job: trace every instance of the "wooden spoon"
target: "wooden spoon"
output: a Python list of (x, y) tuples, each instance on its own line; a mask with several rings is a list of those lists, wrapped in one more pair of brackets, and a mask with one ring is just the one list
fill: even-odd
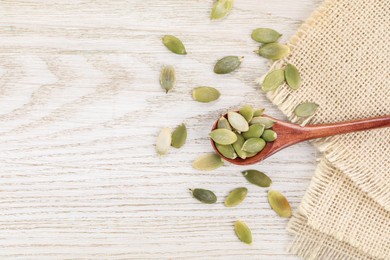
[[(254, 156), (246, 159), (242, 159), (238, 157), (235, 159), (231, 159), (224, 157), (217, 149), (212, 139), (211, 142), (214, 149), (222, 158), (234, 164), (241, 165), (248, 165), (260, 162), (275, 153), (285, 148), (294, 144), (308, 140), (332, 136), (341, 134), (372, 129), (386, 127), (390, 127), (390, 115), (369, 118), (336, 123), (331, 124), (309, 125), (302, 127), (298, 125), (278, 120), (266, 115), (261, 116), (268, 117), (276, 122), (272, 128), (277, 134), (277, 139), (273, 142), (267, 143), (263, 150)], [(212, 130), (217, 129), (218, 119), (212, 128)], [(226, 119), (227, 115), (225, 115)]]

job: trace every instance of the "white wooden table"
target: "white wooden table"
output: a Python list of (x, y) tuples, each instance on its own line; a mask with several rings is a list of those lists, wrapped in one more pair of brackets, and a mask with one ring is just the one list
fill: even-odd
[[(213, 1), (187, 0), (101, 0), (97, 1), (83, 0), (1, 0), (0, 6), (0, 259), (43, 259), (188, 259), (192, 258), (215, 259), (296, 259), (287, 253), (287, 247), (292, 238), (285, 230), (287, 221), (276, 216), (267, 203), (266, 190), (247, 183), (240, 173), (244, 168), (228, 164), (212, 172), (200, 172), (191, 168), (192, 160), (211, 149), (207, 135), (212, 123), (222, 113), (246, 103), (266, 108), (270, 115), (283, 118), (280, 112), (268, 102), (255, 83), (255, 79), (267, 71), (267, 61), (252, 53), (258, 46), (250, 37), (251, 30), (258, 27), (272, 27), (283, 33), (282, 41), (286, 41), (321, 0), (237, 0), (233, 12), (226, 20), (213, 22), (208, 19)], [(288, 149), (253, 167), (267, 173), (274, 181), (273, 188), (280, 190), (288, 197), (294, 209), (298, 206), (315, 168), (316, 150), (305, 143)], [(166, 157), (159, 159), (155, 152), (156, 135), (162, 127), (174, 127), (183, 122), (188, 126), (188, 142), (181, 150), (172, 149)], [(215, 61), (227, 55), (243, 55), (245, 59), (240, 69), (231, 75), (215, 75), (212, 70)], [(215, 86), (222, 92), (221, 100), (212, 104), (202, 104), (192, 101), (190, 90), (199, 85)], [(178, 80), (177, 88), (168, 95), (163, 92), (158, 84), (159, 70), (165, 63), (176, 67)], [(237, 208), (224, 208), (223, 200), (229, 190), (244, 185), (250, 190), (246, 201)], [(187, 47), (188, 56), (173, 55), (161, 44), (161, 36), (171, 33), (181, 38)], [(194, 187), (210, 188), (220, 197), (217, 205), (200, 204), (189, 195), (188, 188)], [(242, 219), (252, 228), (254, 243), (249, 246), (239, 242), (233, 232), (233, 221)]]

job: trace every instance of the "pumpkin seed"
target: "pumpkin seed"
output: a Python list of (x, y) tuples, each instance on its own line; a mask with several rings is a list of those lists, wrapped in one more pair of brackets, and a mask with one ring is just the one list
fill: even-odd
[(263, 107), (262, 109), (258, 109), (254, 111), (253, 117), (257, 117), (262, 116), (265, 110)]
[(254, 124), (250, 126), (248, 131), (243, 133), (242, 134), (245, 139), (255, 138), (259, 138), (263, 133), (265, 128), (265, 126), (261, 124)]
[(266, 28), (258, 28), (254, 30), (253, 31), (251, 35), (252, 39), (258, 42), (263, 43), (270, 43), (275, 42), (283, 35), (272, 29)]
[(225, 204), (226, 207), (234, 207), (238, 205), (244, 200), (247, 195), (248, 191), (248, 189), (244, 187), (239, 187), (241, 188), (237, 188), (231, 191), (227, 197), (224, 204)]
[(256, 53), (265, 58), (273, 60), (278, 60), (284, 58), (290, 54), (290, 50), (289, 46), (282, 44), (274, 42), (275, 43), (269, 43), (262, 45)]
[(227, 119), (223, 116), (221, 116), (221, 117), (218, 121), (218, 123), (217, 128), (219, 129), (223, 128), (225, 129), (232, 130), (232, 129)]
[(223, 145), (228, 145), (232, 144), (237, 141), (237, 137), (235, 133), (227, 129), (214, 129), (209, 135), (214, 142)]
[(219, 152), (225, 157), (231, 159), (236, 159), (237, 157), (237, 155), (232, 145), (221, 145), (217, 143), (216, 142), (216, 147)]
[(263, 124), (265, 127), (265, 129), (268, 129), (272, 127), (275, 123), (275, 121), (267, 117), (265, 117), (259, 116), (261, 117), (255, 117), (251, 120), (250, 124)]
[(252, 157), (258, 154), (256, 153), (245, 153), (247, 154), (247, 158), (248, 158)]
[(212, 191), (204, 189), (198, 188), (191, 190), (193, 197), (200, 201), (201, 202), (207, 204), (213, 204), (217, 201), (217, 197), (216, 196)]
[(267, 74), (262, 83), (262, 90), (265, 91), (271, 91), (276, 89), (285, 82), (285, 74), (284, 69), (276, 69)]
[(182, 147), (185, 143), (187, 138), (187, 130), (185, 125), (184, 124), (180, 124), (182, 125), (177, 126), (173, 132), (172, 135), (171, 146), (178, 148)]
[(210, 102), (217, 100), (220, 96), (220, 92), (216, 89), (212, 87), (200, 86), (202, 87), (198, 87), (194, 88), (192, 93), (193, 99), (199, 102), (207, 103)]
[(176, 83), (176, 77), (175, 70), (173, 66), (168, 65), (162, 68), (160, 75), (160, 84), (161, 86), (166, 92), (167, 93), (175, 87)]
[(244, 57), (232, 56), (227, 56), (217, 61), (217, 62), (214, 67), (214, 72), (217, 74), (226, 74), (231, 72), (237, 69), (240, 65)]
[(263, 139), (267, 142), (273, 142), (277, 137), (277, 133), (275, 131), (268, 129), (264, 131), (261, 137)]
[(277, 191), (271, 189), (268, 193), (268, 200), (271, 207), (278, 215), (285, 218), (289, 218), (292, 214), (291, 207), (288, 201), (285, 196), (281, 193)]
[(187, 54), (186, 50), (184, 45), (180, 39), (172, 35), (165, 35), (162, 39), (163, 44), (172, 52), (176, 54), (184, 55)]
[(247, 181), (255, 185), (262, 187), (268, 187), (272, 184), (272, 180), (264, 173), (257, 170), (247, 170), (242, 172), (244, 177), (248, 180)]
[(244, 137), (242, 135), (238, 134), (236, 134), (237, 138), (237, 141), (234, 143), (232, 145), (237, 154), (241, 159), (246, 159), (247, 157), (247, 153), (241, 149), (245, 141)]
[(244, 144), (243, 145), (242, 150), (248, 153), (257, 153), (259, 152), (265, 147), (266, 143), (263, 139), (259, 138), (251, 138), (247, 140), (246, 140)]
[(240, 221), (236, 221), (234, 225), (235, 232), (240, 241), (241, 241), (247, 244), (251, 244), (252, 242), (252, 235), (251, 231), (247, 225), (244, 222)]
[(294, 114), (299, 117), (307, 117), (311, 116), (315, 113), (319, 106), (318, 104), (310, 102), (306, 102), (297, 106), (294, 111)]
[(223, 162), (221, 158), (218, 154), (214, 153), (207, 153), (209, 154), (205, 154), (199, 157), (195, 160), (193, 161), (192, 166), (195, 169), (203, 171), (210, 171), (218, 168), (222, 166), (223, 164)]
[(225, 16), (229, 14), (233, 7), (234, 0), (217, 0), (217, 1), (214, 5), (211, 12), (210, 18), (213, 20), (221, 19), (225, 17)]
[(160, 156), (165, 155), (168, 151), (171, 144), (171, 130), (168, 128), (162, 128), (158, 136), (156, 144), (156, 148), (157, 152)]
[(240, 114), (245, 118), (247, 122), (251, 122), (250, 121), (253, 117), (254, 111), (253, 107), (249, 105), (246, 105), (242, 107), (239, 111)]
[(233, 128), (239, 132), (244, 132), (248, 131), (249, 127), (249, 125), (245, 118), (240, 114), (236, 112), (228, 112), (228, 120), (230, 124)]
[(292, 89), (296, 90), (300, 87), (301, 83), (301, 79), (300, 74), (298, 70), (295, 66), (291, 64), (287, 64), (285, 68), (285, 78), (287, 83)]

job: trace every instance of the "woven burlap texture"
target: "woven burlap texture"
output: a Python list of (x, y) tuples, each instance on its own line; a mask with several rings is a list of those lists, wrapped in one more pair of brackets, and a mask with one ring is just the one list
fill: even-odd
[[(313, 124), (330, 123), (390, 114), (390, 1), (376, 0), (327, 0), (319, 7), (290, 40), (291, 54), (287, 59), (275, 62), (270, 70), (280, 68), (289, 63), (293, 64), (301, 71), (302, 87), (295, 91), (284, 85), (277, 90), (267, 94), (268, 98), (282, 110), (292, 122), (300, 122), (293, 114), (296, 105), (309, 100), (320, 105), (316, 114), (305, 122)], [(289, 229), (297, 235), (291, 250), (295, 253), (309, 259), (370, 259), (368, 258), (390, 259), (390, 127), (342, 135), (313, 141), (314, 145), (325, 155), (319, 165), (315, 176), (295, 216), (289, 224)]]

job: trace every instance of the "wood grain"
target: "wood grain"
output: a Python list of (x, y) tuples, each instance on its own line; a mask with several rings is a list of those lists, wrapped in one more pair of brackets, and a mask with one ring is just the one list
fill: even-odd
[[(122, 0), (110, 1), (70, 0), (66, 1), (4, 0), (0, 2), (0, 167), (0, 258), (7, 259), (211, 259), (296, 259), (285, 250), (292, 238), (285, 231), (287, 221), (279, 219), (269, 207), (266, 198), (266, 190), (251, 186), (240, 176), (241, 166), (227, 165), (212, 172), (199, 172), (191, 168), (191, 161), (201, 154), (212, 150), (207, 136), (213, 122), (220, 114), (246, 103), (267, 108), (267, 114), (283, 119), (280, 112), (267, 101), (254, 80), (267, 71), (267, 62), (253, 53), (258, 45), (250, 39), (250, 31), (258, 26), (275, 28), (284, 34), (282, 41), (286, 41), (321, 0), (295, 0), (237, 1), (231, 15), (223, 21), (211, 22), (208, 18), (213, 1), (188, 0), (184, 1)], [(273, 188), (283, 191), (296, 209), (314, 171), (316, 151), (306, 143), (287, 149), (254, 168), (267, 172), (274, 181)], [(188, 126), (188, 142), (181, 150), (172, 149), (165, 158), (156, 157), (154, 142), (161, 127), (174, 127), (183, 122)], [(217, 87), (222, 93), (221, 100), (212, 104), (199, 104), (191, 101), (190, 90), (199, 84)], [(216, 75), (211, 71), (215, 61), (226, 55), (241, 55), (246, 57), (240, 69), (231, 75)], [(178, 81), (176, 89), (166, 95), (158, 84), (159, 69), (165, 64), (176, 66)], [(248, 186), (249, 194), (244, 204), (232, 209), (223, 208), (223, 200), (228, 191), (239, 186)], [(189, 53), (186, 57), (170, 54), (160, 42), (163, 34), (174, 34), (183, 40)], [(187, 191), (194, 186), (213, 189), (220, 198), (216, 205), (204, 205), (196, 202)], [(253, 231), (254, 243), (250, 246), (240, 243), (234, 235), (233, 222), (238, 219), (246, 221)]]

